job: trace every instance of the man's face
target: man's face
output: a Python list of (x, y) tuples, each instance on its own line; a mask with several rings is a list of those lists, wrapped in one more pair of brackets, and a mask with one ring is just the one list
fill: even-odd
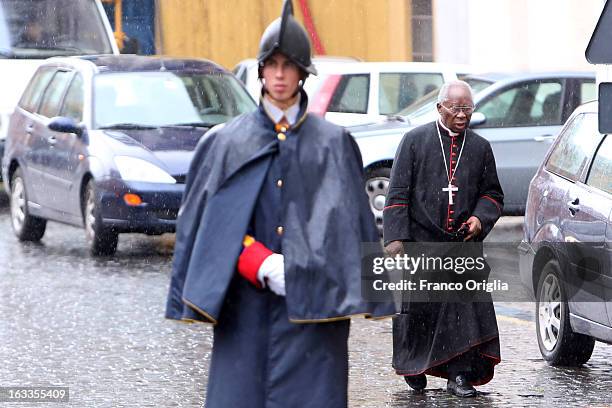
[(276, 53), (267, 59), (264, 63), (262, 75), (265, 83), (265, 87), (272, 100), (282, 105), (292, 101), (298, 88), (301, 77), (299, 67), (282, 54)]
[(464, 86), (458, 85), (449, 87), (447, 99), (441, 103), (437, 103), (437, 108), (440, 115), (442, 123), (451, 131), (459, 133), (466, 129), (469, 124), (471, 116), (473, 112), (473, 102), (470, 90)]

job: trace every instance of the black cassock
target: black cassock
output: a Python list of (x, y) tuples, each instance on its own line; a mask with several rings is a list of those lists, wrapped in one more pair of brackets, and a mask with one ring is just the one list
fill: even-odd
[[(503, 193), (498, 180), (493, 152), (488, 141), (469, 129), (457, 136), (452, 136), (435, 121), (414, 129), (405, 135), (396, 153), (384, 215), (384, 239), (386, 244), (397, 240), (409, 243), (404, 246), (410, 256), (410, 242), (448, 242), (456, 240), (455, 232), (471, 216), (476, 216), (481, 221), (482, 231), (475, 241), (482, 241), (490, 231), (501, 214), (503, 206)], [(415, 375), (423, 373), (446, 378), (458, 371), (465, 372), (474, 386), (486, 383), (492, 379), (495, 365), (500, 362), (499, 335), (492, 301), (478, 302), (436, 302), (403, 304), (402, 313), (394, 317), (393, 330), (394, 343), (393, 366), (399, 375)], [(453, 192), (452, 205), (447, 190), (451, 173), (451, 183), (459, 189)]]

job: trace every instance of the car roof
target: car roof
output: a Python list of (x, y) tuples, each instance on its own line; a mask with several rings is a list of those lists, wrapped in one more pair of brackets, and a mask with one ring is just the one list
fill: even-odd
[[(316, 69), (318, 64), (337, 64), (335, 63), (344, 64), (351, 63), (360, 62), (360, 59), (355, 57), (328, 56), (315, 55), (312, 59), (312, 63), (314, 64)], [(257, 59), (253, 58), (247, 58), (249, 59), (244, 59), (237, 63), (233, 68), (233, 70), (239, 67), (243, 67), (246, 69), (251, 69), (255, 68), (258, 64)]]
[(470, 74), (466, 75), (463, 79), (475, 79), (493, 83), (509, 77), (513, 74), (504, 72), (485, 72), (487, 73)]
[(575, 109), (574, 114), (579, 113), (587, 113), (585, 112), (593, 113), (597, 113), (598, 111), (598, 100), (594, 100), (585, 103), (579, 106)]
[(391, 73), (398, 72), (419, 72), (432, 73), (445, 72), (468, 73), (475, 71), (468, 65), (425, 62), (346, 62), (341, 65), (343, 74), (367, 73), (372, 72), (387, 72)]
[(481, 78), (495, 81), (495, 82), (504, 80), (511, 83), (522, 81), (542, 78), (543, 79), (559, 77), (566, 78), (595, 78), (595, 72), (587, 71), (542, 71), (528, 72), (526, 71), (522, 72), (490, 72), (474, 74), (470, 74), (465, 77), (472, 78)]
[(127, 55), (102, 55), (67, 57), (57, 57), (48, 59), (48, 64), (63, 64), (81, 68), (86, 62), (96, 73), (117, 72), (148, 72), (162, 71), (185, 72), (220, 73), (228, 73), (226, 69), (211, 61), (203, 59), (167, 58), (169, 57), (151, 56)]

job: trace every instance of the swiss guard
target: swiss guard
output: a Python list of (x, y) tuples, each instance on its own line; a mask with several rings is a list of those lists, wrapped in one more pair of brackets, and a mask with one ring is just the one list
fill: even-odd
[(167, 318), (213, 323), (214, 339), (205, 405), (212, 408), (303, 407), (346, 407), (348, 379), (348, 337), (351, 316), (379, 317), (394, 315), (394, 303), (368, 303), (361, 296), (361, 242), (377, 242), (379, 238), (364, 188), (361, 156), (356, 143), (344, 129), (307, 113), (308, 98), (303, 89), (304, 80), (316, 71), (311, 62), (311, 47), (307, 33), (294, 18), (291, 0), (285, 0), (282, 16), (269, 25), (262, 36), (258, 53), (259, 77), (263, 85), (259, 108), (210, 131), (199, 144), (192, 162), (178, 219), (174, 262), (166, 314)]

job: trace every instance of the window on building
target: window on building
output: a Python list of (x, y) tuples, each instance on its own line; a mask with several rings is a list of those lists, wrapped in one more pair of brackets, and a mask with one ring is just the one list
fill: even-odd
[(433, 61), (433, 34), (432, 11), (432, 0), (412, 0), (412, 53), (413, 61), (422, 62), (429, 62)]

